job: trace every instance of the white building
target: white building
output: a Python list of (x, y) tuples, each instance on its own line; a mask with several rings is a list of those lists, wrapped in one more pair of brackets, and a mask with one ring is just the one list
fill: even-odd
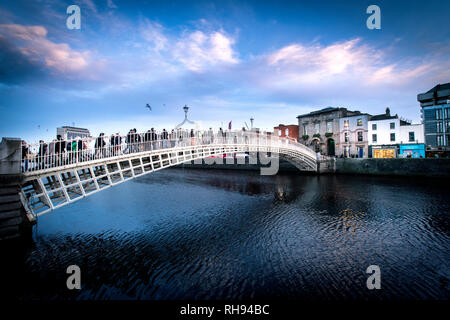
[(61, 137), (65, 140), (76, 139), (74, 138), (80, 137), (78, 138), (90, 137), (90, 133), (88, 129), (75, 127), (67, 126), (57, 127), (57, 135), (61, 135)]
[(369, 114), (361, 114), (353, 116), (345, 117), (339, 119), (339, 126), (340, 130), (339, 139), (339, 146), (337, 144), (338, 156), (347, 157), (357, 157), (359, 158), (368, 157), (368, 123), (370, 116)]
[[(397, 115), (391, 117), (389, 108), (387, 108), (385, 114), (372, 116), (368, 123), (368, 141), (369, 149), (371, 149), (372, 157), (377, 158), (393, 158), (401, 156), (404, 145), (421, 145), (424, 143), (424, 135), (423, 124), (412, 124), (403, 120), (399, 119)], [(421, 146), (417, 147), (421, 150)]]
[(400, 123), (400, 129), (398, 141), (399, 141), (399, 144), (423, 144), (424, 142), (424, 126), (423, 124), (419, 124), (401, 125)]

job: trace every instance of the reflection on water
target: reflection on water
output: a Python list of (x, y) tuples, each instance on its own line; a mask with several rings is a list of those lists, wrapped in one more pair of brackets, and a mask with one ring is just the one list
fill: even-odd
[[(261, 176), (256, 172), (166, 169), (104, 191), (41, 217), (35, 232), (35, 246), (12, 257), (2, 267), (2, 282), (9, 297), (27, 299), (245, 299), (252, 298), (301, 299), (449, 299), (449, 202), (446, 188), (433, 181), (367, 177), (283, 175)], [(66, 267), (72, 264), (80, 265), (82, 272), (82, 290), (74, 292), (66, 289)], [(370, 291), (366, 287), (366, 268), (373, 264), (381, 266), (382, 289)]]

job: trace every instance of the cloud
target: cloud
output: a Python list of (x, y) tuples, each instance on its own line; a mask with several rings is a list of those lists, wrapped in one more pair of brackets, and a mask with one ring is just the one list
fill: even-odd
[(266, 66), (274, 73), (275, 85), (283, 86), (314, 85), (333, 82), (337, 79), (342, 78), (349, 80), (353, 80), (365, 76), (369, 73), (376, 71), (376, 65), (380, 59), (381, 53), (367, 46), (359, 45), (361, 39), (354, 39), (346, 41), (335, 43), (328, 46), (322, 46), (318, 44), (309, 45), (293, 44), (282, 48), (267, 56), (266, 59)]
[(38, 76), (41, 70), (39, 65), (28, 59), (3, 36), (0, 33), (0, 87), (2, 83), (17, 84), (30, 79), (34, 77)]
[(118, 8), (114, 3), (112, 0), (107, 0), (107, 6), (112, 9), (114, 9)]
[(59, 73), (68, 75), (73, 72), (84, 70), (88, 67), (90, 55), (89, 51), (79, 51), (73, 50), (67, 43), (55, 43), (47, 39), (47, 29), (41, 26), (25, 26), (17, 24), (0, 24), (0, 36), (10, 44), (10, 51), (16, 52), (20, 59), (25, 59), (30, 63)]
[[(444, 81), (450, 77), (450, 66), (448, 61), (440, 55), (427, 55), (419, 57), (401, 58), (385, 48), (376, 48), (358, 37), (325, 45), (318, 42), (308, 43), (297, 42), (243, 59), (235, 48), (237, 40), (222, 29), (214, 29), (210, 26), (199, 26), (177, 33), (157, 22), (144, 18), (137, 23), (126, 20), (126, 32), (114, 34), (113, 41), (121, 41), (120, 48), (109, 47), (109, 52), (89, 41), (77, 43), (88, 46), (89, 50), (74, 49), (74, 43), (57, 43), (44, 26), (27, 26), (15, 24), (0, 24), (0, 57), (2, 61), (0, 68), (0, 82), (14, 82), (34, 78), (42, 82), (42, 76), (52, 76), (55, 84), (69, 95), (92, 99), (102, 99), (112, 94), (149, 96), (164, 99), (169, 96), (174, 103), (181, 101), (193, 101), (200, 106), (211, 106), (215, 112), (220, 108), (242, 113), (265, 106), (286, 105), (293, 110), (296, 104), (305, 108), (311, 103), (318, 107), (366, 102), (381, 97), (386, 100), (394, 96), (411, 96), (413, 101), (419, 84), (426, 87), (438, 81)], [(69, 86), (64, 81), (72, 81)], [(101, 34), (103, 38), (110, 36)]]
[(236, 58), (236, 54), (232, 47), (235, 41), (234, 39), (227, 35), (222, 31), (217, 31), (209, 33), (209, 34), (199, 30), (189, 33), (185, 32), (185, 37), (177, 41), (173, 49), (173, 55), (175, 59), (179, 61), (189, 70), (197, 72), (203, 71), (208, 68), (217, 67), (224, 65), (236, 64), (240, 61)]
[[(401, 59), (388, 54), (384, 50), (367, 45), (359, 38), (338, 42), (325, 46), (317, 43), (309, 44), (296, 43), (285, 46), (270, 53), (257, 56), (247, 69), (248, 79), (263, 91), (282, 97), (297, 99), (303, 99), (307, 97), (328, 97), (332, 100), (337, 97), (368, 96), (383, 91), (392, 93), (394, 88), (400, 90), (406, 90), (412, 84), (416, 84), (422, 79), (431, 79), (437, 74), (438, 70), (448, 70), (450, 65), (443, 57), (435, 56), (416, 58)], [(444, 63), (448, 68), (442, 69)], [(450, 77), (450, 72), (445, 73)]]
[(162, 25), (156, 22), (151, 21), (148, 19), (144, 19), (140, 26), (140, 33), (145, 41), (146, 42), (152, 44), (152, 49), (156, 51), (160, 51), (166, 49), (168, 42), (168, 38), (164, 35), (164, 31)]
[[(98, 11), (96, 6), (94, 2), (90, 0), (77, 0), (81, 8), (87, 8), (93, 12), (93, 13), (98, 14)], [(108, 7), (109, 5), (109, 0), (108, 2)]]

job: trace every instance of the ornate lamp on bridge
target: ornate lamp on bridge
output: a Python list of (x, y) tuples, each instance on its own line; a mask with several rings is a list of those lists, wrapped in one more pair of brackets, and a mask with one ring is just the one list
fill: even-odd
[(185, 113), (185, 117), (183, 121), (174, 128), (177, 129), (181, 127), (186, 123), (189, 123), (195, 125), (195, 122), (188, 120), (187, 114), (189, 109), (189, 108), (186, 104), (183, 108), (183, 109)]

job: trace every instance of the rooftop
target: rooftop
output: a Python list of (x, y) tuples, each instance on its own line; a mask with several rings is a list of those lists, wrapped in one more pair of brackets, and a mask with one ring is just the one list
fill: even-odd
[(397, 119), (398, 117), (397, 115), (393, 116), (385, 114), (381, 114), (379, 115), (375, 115), (370, 118), (370, 121), (387, 120), (390, 119)]
[(89, 131), (88, 129), (84, 128), (75, 127), (71, 126), (63, 126), (59, 128), (61, 128), (75, 130), (80, 130)]
[(424, 103), (426, 105), (430, 104), (427, 102), (432, 102), (433, 100), (435, 104), (449, 103), (448, 102), (449, 99), (450, 101), (450, 83), (447, 83), (443, 84), (439, 84), (434, 87), (426, 92), (424, 93), (418, 94), (417, 99), (419, 102)]
[(450, 83), (445, 83), (447, 84), (439, 84), (434, 87), (425, 93), (435, 92), (436, 91), (449, 90), (450, 88)]
[(343, 111), (347, 111), (347, 109), (346, 108), (332, 107), (328, 107), (320, 110), (314, 111), (313, 111), (309, 113), (297, 116), (297, 118), (305, 117), (308, 116), (312, 116), (327, 113), (329, 113), (342, 110)]

